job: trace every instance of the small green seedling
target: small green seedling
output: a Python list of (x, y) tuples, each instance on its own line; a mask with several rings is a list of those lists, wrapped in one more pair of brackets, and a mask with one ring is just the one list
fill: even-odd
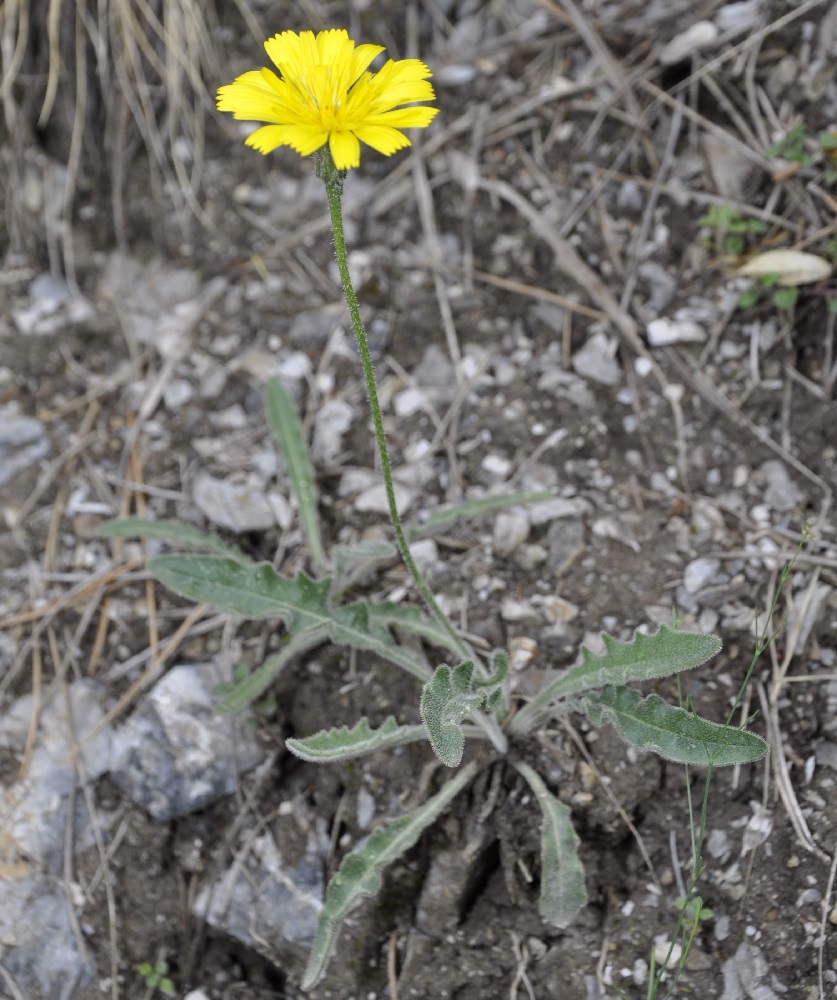
[(173, 996), (175, 992), (174, 982), (167, 975), (169, 969), (167, 961), (161, 960), (153, 964), (146, 962), (141, 963), (136, 969), (144, 980), (147, 988), (151, 991), (157, 990), (167, 996)]
[(675, 900), (675, 906), (682, 915), (682, 925), (687, 932), (695, 932), (700, 928), (701, 922), (707, 922), (714, 919), (715, 913), (711, 908), (704, 906), (701, 896), (694, 896), (688, 899), (681, 897)]
[(743, 217), (737, 208), (727, 205), (712, 205), (706, 213), (698, 219), (698, 224), (715, 230), (714, 237), (707, 239), (705, 243), (717, 253), (730, 257), (741, 256), (753, 239), (762, 235), (768, 230), (767, 224), (761, 219)]
[(757, 283), (741, 293), (738, 304), (741, 309), (750, 308), (758, 303), (765, 295), (769, 294), (775, 307), (781, 311), (791, 311), (799, 298), (799, 287), (776, 287), (780, 277), (776, 272), (763, 275), (758, 279)]
[(768, 149), (765, 154), (770, 159), (781, 159), (799, 164), (802, 167), (810, 167), (814, 162), (814, 157), (805, 149), (809, 139), (804, 123), (799, 123), (788, 131), (785, 136)]

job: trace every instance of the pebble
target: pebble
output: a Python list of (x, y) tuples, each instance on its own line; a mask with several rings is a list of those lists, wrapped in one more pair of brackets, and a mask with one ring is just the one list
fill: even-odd
[(315, 416), (311, 452), (315, 464), (327, 467), (335, 465), (343, 449), (343, 438), (351, 426), (354, 415), (352, 407), (345, 399), (333, 398), (324, 402), (318, 409)]
[(527, 624), (534, 624), (539, 622), (541, 617), (535, 607), (530, 602), (518, 600), (511, 598), (507, 598), (502, 601), (501, 608), (501, 616), (503, 620), (510, 623)]
[(707, 585), (720, 570), (720, 560), (702, 557), (688, 563), (684, 572), (684, 586), (687, 593), (693, 595)]
[(297, 347), (318, 350), (324, 348), (337, 327), (343, 321), (345, 312), (345, 305), (341, 302), (323, 306), (317, 309), (298, 313), (292, 321), (288, 335), (291, 342)]
[[(389, 513), (389, 508), (384, 483), (378, 483), (362, 491), (355, 499), (355, 507), (358, 512)], [(416, 498), (416, 493), (399, 483), (394, 483), (395, 501), (399, 514), (405, 513), (413, 504)]]
[(665, 346), (677, 343), (703, 343), (706, 339), (706, 332), (700, 325), (692, 320), (684, 319), (677, 320), (663, 317), (651, 321), (648, 325), (646, 332), (649, 345), (655, 347)]
[(0, 408), (0, 485), (7, 483), (20, 471), (28, 469), (49, 453), (51, 445), (43, 424), (34, 418), (16, 413), (14, 405), (11, 404)]
[(89, 321), (96, 313), (91, 303), (79, 295), (74, 295), (66, 280), (48, 273), (44, 273), (36, 277), (31, 283), (28, 290), (29, 298), (28, 304), (12, 309), (12, 320), (19, 333), (24, 336), (46, 336), (59, 333), (69, 325)]
[(712, 22), (704, 20), (696, 22), (684, 31), (677, 35), (660, 50), (659, 57), (660, 63), (664, 66), (674, 65), (683, 61), (714, 44), (720, 33), (718, 27)]
[(203, 472), (196, 475), (193, 486), (193, 500), (197, 508), (214, 524), (237, 533), (268, 530), (276, 524), (275, 513), (263, 489), (246, 483), (217, 479)]
[(621, 367), (614, 357), (618, 345), (616, 341), (603, 333), (594, 333), (581, 349), (575, 352), (572, 358), (572, 367), (581, 376), (602, 385), (613, 386), (620, 382), (622, 375)]
[(528, 538), (530, 527), (528, 512), (521, 509), (514, 509), (500, 512), (495, 519), (492, 542), (493, 552), (502, 557), (507, 557), (520, 548)]
[(270, 832), (266, 832), (254, 839), (251, 849), (233, 858), (229, 868), (214, 881), (202, 886), (191, 909), (195, 916), (259, 953), (280, 968), (305, 961), (308, 948), (313, 940), (325, 890), (324, 877), (328, 847), (328, 840), (310, 830), (304, 855), (296, 864), (285, 863)]
[(549, 561), (552, 572), (556, 577), (561, 576), (582, 553), (584, 549), (584, 524), (579, 520), (562, 519), (551, 524), (547, 534), (547, 544), (549, 552)]
[(157, 683), (124, 725), (117, 730), (114, 762), (111, 768), (112, 778), (135, 804), (147, 810), (154, 820), (161, 822), (196, 811), (235, 791), (239, 775), (255, 767), (264, 756), (254, 734), (238, 717), (216, 716), (214, 691), (218, 684), (229, 680), (229, 673), (216, 663), (175, 666)]
[(764, 462), (760, 468), (767, 481), (764, 497), (765, 502), (775, 510), (783, 513), (792, 511), (803, 499), (803, 495), (789, 475), (785, 464), (778, 460), (772, 459)]

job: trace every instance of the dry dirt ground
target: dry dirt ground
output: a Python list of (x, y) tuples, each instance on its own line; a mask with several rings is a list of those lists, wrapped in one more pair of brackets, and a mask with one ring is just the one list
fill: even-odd
[[(742, 715), (772, 743), (768, 760), (712, 775), (700, 893), (715, 916), (702, 921), (676, 995), (702, 999), (837, 997), (832, 880), (836, 826), (837, 588), (834, 283), (804, 286), (792, 308), (777, 308), (769, 290), (745, 310), (723, 232), (698, 220), (729, 205), (745, 228), (743, 254), (792, 245), (833, 260), (837, 187), (816, 138), (837, 128), (837, 5), (828, 2), (631, 0), (419, 0), (407, 4), (310, 2), (249, 7), (262, 32), (332, 26), (432, 65), (441, 114), (411, 150), (387, 160), (367, 151), (346, 184), (347, 242), (375, 355), (392, 452), (415, 520), (443, 503), (518, 489), (548, 489), (565, 503), (549, 516), (481, 517), (437, 537), (421, 551), (433, 590), (469, 634), (518, 650), (520, 697), (576, 658), (581, 642), (604, 629), (620, 637), (673, 616), (724, 638), (724, 653), (683, 680), (701, 714), (721, 721), (739, 690), (780, 574), (810, 520), (813, 531), (778, 602), (775, 635), (748, 682)], [(34, 132), (7, 203), (0, 368), (1, 507), (0, 770), (7, 809), (47, 733), (36, 715), (60, 721), (68, 688), (87, 684), (116, 732), (144, 709), (152, 686), (175, 665), (258, 666), (283, 637), (279, 624), (249, 623), (190, 606), (149, 582), (142, 549), (96, 538), (97, 525), (124, 512), (176, 519), (216, 533), (288, 572), (310, 565), (263, 409), (266, 377), (278, 374), (294, 392), (310, 433), (327, 542), (389, 537), (372, 487), (377, 480), (365, 400), (333, 263), (323, 192), (310, 163), (285, 150), (264, 159), (244, 146), (242, 129), (208, 111), (194, 206), (139, 143), (120, 159), (122, 206), (114, 213), (110, 171), (83, 155), (68, 229), (61, 224), (64, 167), (72, 157), (72, 75), (63, 78), (51, 125)], [(198, 919), (194, 900), (232, 864), (251, 879), (267, 834), (287, 867), (314, 853), (314, 888), (382, 817), (396, 815), (442, 779), (427, 745), (331, 768), (303, 764), (284, 751), (283, 738), (358, 719), (418, 721), (418, 685), (389, 665), (324, 647), (286, 670), (239, 732), (260, 763), (202, 808), (155, 821), (104, 763), (84, 785), (84, 767), (66, 771), (75, 807), (53, 832), (60, 847), (49, 876), (75, 945), (95, 971), (77, 983), (38, 972), (51, 956), (16, 957), (14, 934), (0, 941), (2, 996), (148, 998), (137, 964), (166, 960), (175, 995), (230, 1000), (298, 996), (306, 945), (252, 928), (249, 940)], [(382, 893), (351, 914), (316, 998), (549, 998), (646, 997), (649, 958), (671, 935), (690, 855), (687, 780), (680, 768), (628, 751), (610, 729), (592, 732), (575, 717), (554, 720), (524, 749), (574, 813), (591, 902), (565, 933), (537, 916), (539, 812), (517, 773), (487, 756), (478, 781), (386, 876)], [(237, 5), (214, 13), (210, 33), (223, 58), (204, 76), (208, 91), (265, 60)], [(2, 891), (33, 875), (34, 853), (0, 817)], [(414, 601), (399, 563), (363, 584), (376, 597)], [(800, 124), (808, 159), (765, 153)], [(190, 172), (198, 156), (175, 122), (174, 149)], [(90, 137), (107, 126), (107, 106), (87, 110)], [(166, 137), (166, 100), (159, 89), (148, 98)], [(18, 929), (50, 919), (34, 898)], [(264, 515), (248, 521), (224, 487)], [(18, 79), (12, 92), (23, 106), (32, 80)], [(687, 778), (699, 809), (704, 775)], [(16, 730), (11, 706), (29, 706)], [(15, 50), (3, 43), (4, 75)]]

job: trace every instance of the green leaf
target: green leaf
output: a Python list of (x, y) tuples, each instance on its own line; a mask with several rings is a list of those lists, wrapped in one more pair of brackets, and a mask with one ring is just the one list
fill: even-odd
[(186, 548), (207, 551), (234, 559), (239, 562), (252, 564), (252, 560), (235, 546), (225, 543), (216, 537), (205, 533), (194, 527), (171, 520), (155, 521), (137, 517), (129, 517), (105, 522), (97, 528), (96, 533), (99, 537), (116, 538), (131, 538), (138, 537), (173, 542)]
[(435, 620), (429, 618), (417, 607), (397, 605), (391, 602), (374, 602), (369, 605), (370, 622), (383, 626), (400, 628), (433, 644), (450, 650), (455, 653), (459, 652), (459, 647), (447, 631), (441, 628)]
[(539, 905), (539, 912), (544, 919), (556, 927), (565, 928), (571, 923), (588, 900), (582, 863), (578, 853), (580, 841), (572, 824), (570, 808), (552, 795), (538, 774), (529, 765), (516, 761), (515, 766), (528, 782), (540, 804), (543, 814), (541, 841), (541, 887)]
[(421, 715), (434, 751), (441, 761), (449, 767), (456, 767), (461, 763), (465, 741), (460, 724), (471, 712), (481, 707), (485, 695), (474, 689), (471, 682), (474, 666), (470, 660), (459, 664), (453, 671), (445, 664), (438, 667), (430, 681), (423, 688), (420, 705)]
[(381, 541), (368, 540), (353, 546), (334, 545), (330, 550), (330, 555), (334, 569), (334, 576), (332, 586), (332, 593), (338, 596), (354, 584), (373, 572), (383, 563), (397, 558), (399, 554), (396, 545)]
[(415, 845), (423, 831), (434, 822), (460, 790), (471, 780), (479, 768), (473, 760), (460, 771), (433, 797), (421, 806), (372, 834), (362, 847), (345, 857), (328, 886), (323, 906), (319, 916), (317, 933), (301, 986), (303, 990), (311, 989), (322, 977), (332, 950), (336, 934), (343, 920), (364, 897), (373, 896), (380, 890), (382, 870)]
[(663, 625), (654, 635), (636, 632), (631, 642), (620, 642), (606, 634), (602, 635), (606, 649), (603, 655), (594, 654), (586, 647), (582, 647), (581, 661), (541, 692), (515, 716), (509, 728), (515, 732), (529, 732), (554, 701), (609, 684), (621, 684), (631, 681), (642, 681), (675, 674), (702, 664), (717, 654), (722, 647), (721, 640), (715, 635), (678, 631)]
[(767, 743), (757, 735), (741, 729), (712, 722), (676, 706), (670, 705), (654, 694), (644, 698), (641, 693), (626, 687), (609, 685), (599, 692), (583, 699), (582, 705), (590, 720), (597, 725), (608, 720), (627, 743), (641, 749), (651, 750), (672, 761), (684, 764), (721, 766), (748, 763), (761, 759), (769, 750)]
[(329, 578), (314, 580), (301, 571), (293, 578), (280, 577), (267, 563), (242, 566), (232, 560), (206, 556), (163, 556), (150, 560), (149, 568), (154, 577), (180, 595), (195, 601), (208, 603), (248, 618), (282, 617), (292, 635), (311, 629), (323, 629), (325, 636), (335, 643), (373, 652), (408, 670), (423, 681), (429, 680), (430, 672), (426, 665), (396, 644), (387, 629), (369, 621), (370, 604), (364, 600), (333, 608), (328, 602)]
[(759, 296), (759, 290), (757, 286), (755, 286), (744, 290), (741, 294), (738, 301), (738, 306), (743, 309), (749, 308), (753, 306), (758, 302)]
[(797, 287), (790, 287), (776, 290), (773, 295), (773, 301), (777, 308), (782, 309), (792, 309), (798, 300), (799, 290)]
[(397, 723), (394, 716), (389, 716), (377, 730), (370, 729), (366, 717), (362, 718), (351, 730), (347, 726), (324, 730), (303, 739), (286, 739), (286, 747), (297, 756), (307, 761), (316, 763), (344, 760), (359, 757), (377, 750), (419, 741), (426, 739), (426, 732), (423, 725), (402, 726)]
[(552, 499), (554, 494), (548, 491), (525, 492), (485, 497), (434, 510), (423, 524), (409, 526), (406, 530), (409, 541), (450, 527), (462, 519), (470, 519), (514, 506)]
[(277, 378), (269, 378), (266, 389), (268, 420), (279, 445), (280, 451), (285, 462), (293, 491), (297, 501), (300, 517), (316, 568), (322, 569), (326, 561), (321, 538), (318, 507), (314, 474), (310, 460), (302, 426), (293, 400)]
[(290, 636), (279, 652), (264, 662), (259, 668), (243, 677), (229, 689), (215, 709), (220, 714), (234, 714), (241, 711), (257, 700), (275, 680), (292, 658), (323, 643), (328, 637), (328, 630), (323, 627), (308, 629)]

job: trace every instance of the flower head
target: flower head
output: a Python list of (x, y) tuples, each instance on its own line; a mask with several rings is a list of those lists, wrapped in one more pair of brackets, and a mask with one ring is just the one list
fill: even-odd
[(232, 84), (218, 88), (217, 109), (232, 112), (236, 119), (266, 122), (246, 139), (246, 143), (264, 154), (286, 144), (302, 155), (310, 155), (328, 142), (335, 166), (342, 171), (360, 165), (360, 141), (388, 156), (411, 143), (399, 129), (428, 126), (439, 110), (428, 106), (401, 106), (435, 99), (428, 67), (418, 59), (388, 60), (378, 73), (370, 73), (367, 68), (384, 47), (369, 44), (355, 45), (345, 30), (333, 29), (318, 33), (285, 31), (265, 41), (266, 52), (282, 76), (267, 68), (242, 74)]

